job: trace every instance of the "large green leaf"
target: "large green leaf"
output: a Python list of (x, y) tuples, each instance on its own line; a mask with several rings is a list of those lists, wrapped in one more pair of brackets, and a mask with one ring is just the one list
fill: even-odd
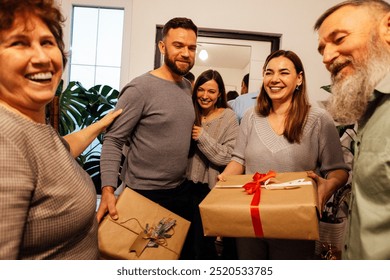
[[(69, 83), (65, 90), (63, 90), (63, 82), (62, 80), (57, 89), (56, 94), (59, 98), (60, 115), (59, 118), (59, 134), (65, 135), (88, 126), (104, 117), (110, 110), (114, 109), (118, 98), (119, 92), (111, 87), (106, 85), (96, 85), (88, 90), (82, 86), (81, 82), (73, 81)], [(94, 182), (97, 191), (100, 192), (100, 152), (103, 138), (102, 134), (97, 137), (99, 143), (86, 149), (77, 159), (79, 163), (90, 176)]]
[(88, 101), (86, 115), (84, 115), (84, 119), (82, 125), (83, 127), (91, 124), (92, 123), (97, 121), (103, 117), (111, 110), (115, 107), (119, 93), (118, 91), (106, 85), (96, 85), (88, 90), (86, 94)]
[(331, 93), (331, 85), (325, 85), (320, 87), (322, 89), (323, 89), (328, 92)]
[(60, 134), (65, 135), (70, 133), (81, 127), (83, 123), (83, 120), (88, 102), (86, 95), (87, 90), (78, 82), (70, 82), (66, 88), (59, 96), (59, 103), (60, 111), (59, 122)]
[(61, 81), (56, 93), (59, 98), (60, 116), (59, 118), (60, 134), (65, 135), (82, 128), (86, 127), (100, 119), (109, 111), (115, 107), (119, 93), (118, 91), (107, 85), (96, 85), (88, 90), (82, 86), (81, 82), (74, 81), (70, 82), (64, 91), (62, 91), (63, 85), (63, 81)]

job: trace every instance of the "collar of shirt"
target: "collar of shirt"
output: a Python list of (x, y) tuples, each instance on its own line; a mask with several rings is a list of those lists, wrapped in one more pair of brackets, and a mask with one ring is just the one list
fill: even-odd
[(378, 84), (374, 89), (384, 94), (390, 94), (390, 72), (388, 72), (388, 73)]

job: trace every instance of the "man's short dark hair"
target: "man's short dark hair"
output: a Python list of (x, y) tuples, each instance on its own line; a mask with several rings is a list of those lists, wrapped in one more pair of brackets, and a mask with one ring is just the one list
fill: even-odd
[(163, 40), (168, 33), (170, 29), (175, 29), (180, 28), (193, 30), (197, 37), (198, 30), (197, 26), (191, 21), (193, 20), (183, 17), (177, 17), (168, 21), (164, 26), (162, 32), (162, 33)]
[(238, 92), (234, 90), (230, 91), (228, 91), (227, 94), (227, 101), (233, 100), (239, 96)]
[(249, 88), (249, 73), (247, 74), (243, 77), (243, 81), (247, 88)]

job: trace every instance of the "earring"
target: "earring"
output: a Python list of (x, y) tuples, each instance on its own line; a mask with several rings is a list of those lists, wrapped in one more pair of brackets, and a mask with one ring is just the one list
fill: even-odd
[(299, 85), (296, 86), (296, 91), (300, 90), (299, 89)]

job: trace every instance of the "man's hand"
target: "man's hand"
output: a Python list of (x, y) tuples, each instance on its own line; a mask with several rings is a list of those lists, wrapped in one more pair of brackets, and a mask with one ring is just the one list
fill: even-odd
[(115, 190), (112, 186), (106, 186), (102, 188), (102, 191), (101, 200), (97, 213), (97, 220), (99, 224), (108, 210), (108, 212), (112, 219), (116, 220), (118, 219), (118, 215), (116, 207), (116, 198), (114, 194)]

